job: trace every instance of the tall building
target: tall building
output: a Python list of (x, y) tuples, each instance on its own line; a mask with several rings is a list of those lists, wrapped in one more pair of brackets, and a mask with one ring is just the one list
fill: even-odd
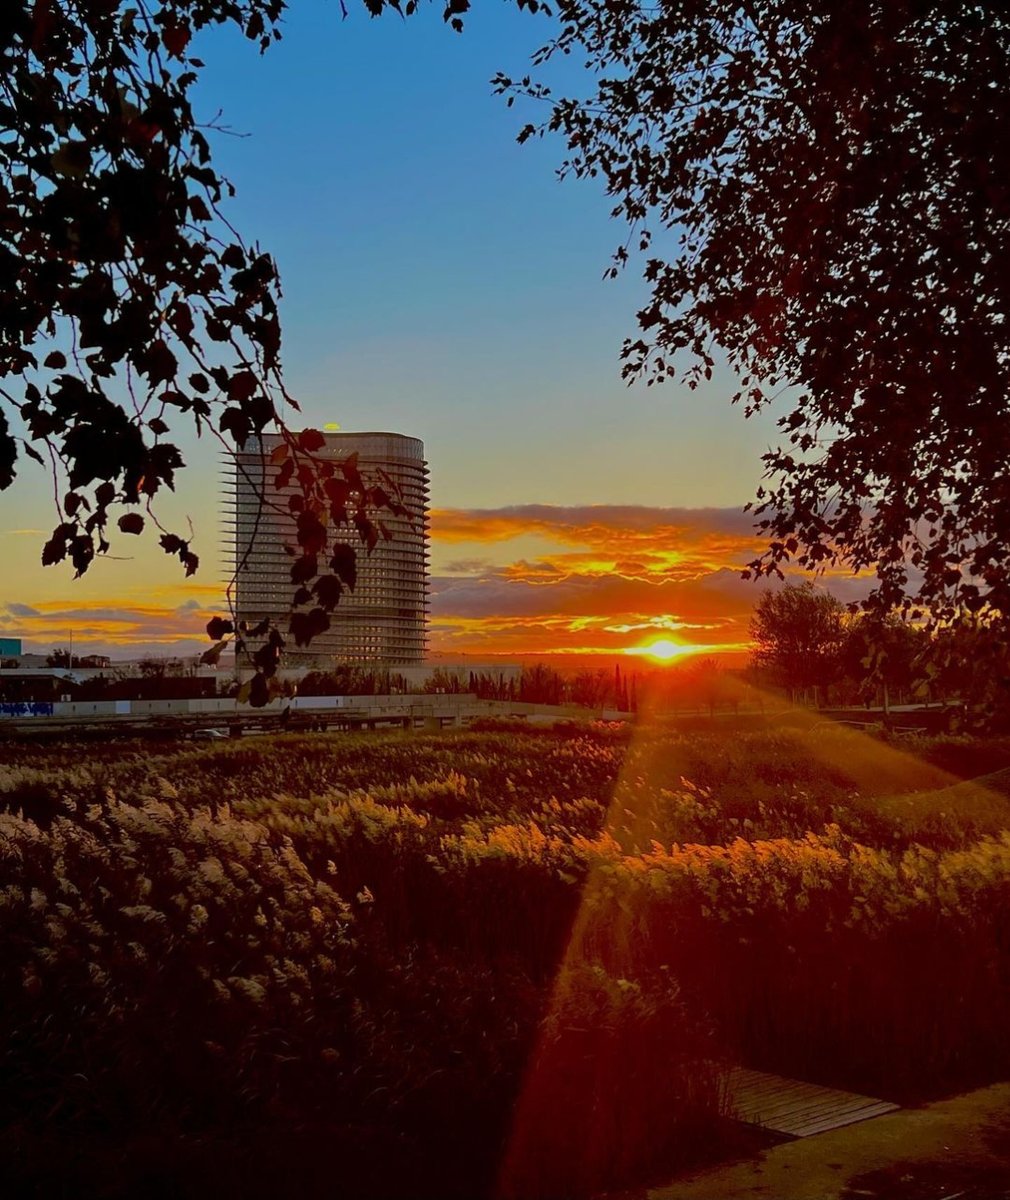
[[(389, 541), (381, 538), (370, 555), (352, 524), (332, 533), (334, 540), (351, 544), (357, 550), (357, 581), (354, 591), (345, 591), (330, 618), (330, 630), (314, 638), (308, 648), (299, 648), (289, 639), (285, 659), (292, 664), (370, 663), (384, 666), (411, 665), (424, 661), (428, 599), (428, 471), (421, 440), (393, 433), (341, 433), (325, 434), (326, 445), (315, 454), (342, 462), (355, 452), (365, 484), (383, 484), (383, 474), (399, 488), (406, 515), (395, 516), (384, 510), (376, 514), (392, 535)], [(235, 575), (234, 604), (238, 619), (254, 625), (269, 616), (285, 634), (294, 587), (290, 575), (293, 559), (286, 547), (298, 548), (295, 519), (288, 510), (287, 498), (299, 490), (296, 483), (279, 492), (275, 482), (279, 466), (271, 462), (271, 452), (283, 441), (278, 434), (264, 434), (262, 456), (257, 448), (238, 453), (226, 479), (225, 510), (230, 509)]]

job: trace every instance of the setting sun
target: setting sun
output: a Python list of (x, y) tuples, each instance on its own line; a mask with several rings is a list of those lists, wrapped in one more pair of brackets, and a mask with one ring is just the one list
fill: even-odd
[(691, 654), (696, 648), (692, 646), (680, 644), (668, 639), (660, 639), (646, 645), (628, 649), (628, 653), (646, 657), (663, 662), (671, 661), (686, 654)]

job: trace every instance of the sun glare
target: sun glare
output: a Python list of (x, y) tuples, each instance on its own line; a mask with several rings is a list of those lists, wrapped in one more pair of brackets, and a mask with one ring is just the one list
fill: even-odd
[(695, 647), (687, 645), (679, 644), (669, 639), (660, 639), (643, 646), (634, 648), (630, 652), (662, 662), (668, 662), (693, 651)]

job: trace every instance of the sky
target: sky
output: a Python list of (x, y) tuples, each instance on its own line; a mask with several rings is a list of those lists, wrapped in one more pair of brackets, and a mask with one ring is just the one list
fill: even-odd
[[(660, 635), (687, 644), (741, 651), (757, 590), (738, 575), (758, 546), (742, 507), (760, 482), (760, 455), (775, 438), (772, 418), (747, 420), (728, 403), (734, 381), (724, 369), (704, 388), (625, 386), (618, 355), (647, 291), (634, 266), (615, 282), (602, 277), (623, 234), (600, 184), (555, 178), (565, 147), (556, 138), (516, 145), (517, 130), (536, 115), (491, 94), (494, 73), (526, 74), (530, 53), (551, 35), (551, 21), (502, 3), (478, 5), (460, 36), (443, 24), (438, 3), (405, 22), (393, 14), (374, 20), (354, 5), (345, 21), (335, 0), (297, 0), (287, 17), (284, 40), (263, 56), (234, 29), (203, 33), (192, 47), (207, 64), (195, 98), (201, 118), (234, 131), (212, 135), (216, 161), (238, 190), (226, 213), (236, 228), (276, 256), (283, 281), (284, 360), (289, 391), (299, 399), (304, 425), (403, 432), (424, 439), (432, 480), (432, 651), (446, 656), (624, 652)], [(188, 653), (206, 644), (202, 628), (222, 597), (217, 444), (182, 438), (188, 469), (160, 511), (177, 528), (191, 521), (202, 568), (193, 582), (152, 543), (122, 542), (79, 581), (66, 564), (42, 569), (39, 550), (54, 521), (50, 480), (34, 466), (0, 501), (0, 630), (42, 650), (67, 643), (126, 658), (137, 653)], [(569, 61), (549, 79), (557, 91), (580, 92), (589, 85), (581, 64)]]

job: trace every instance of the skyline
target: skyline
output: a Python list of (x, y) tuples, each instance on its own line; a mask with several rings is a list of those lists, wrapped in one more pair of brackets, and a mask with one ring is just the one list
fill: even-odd
[[(625, 655), (660, 638), (696, 648), (698, 653), (740, 656), (748, 650), (750, 612), (767, 583), (743, 580), (739, 570), (760, 544), (745, 514), (735, 509), (681, 509), (623, 505), (528, 505), (486, 509), (433, 509), (430, 647), (432, 657), (511, 658), (568, 655), (578, 658)], [(219, 586), (197, 579), (173, 588), (135, 585), (134, 594), (118, 604), (102, 598), (100, 583), (91, 582), (90, 596), (69, 607), (55, 599), (34, 604), (4, 597), (0, 606), (0, 632), (23, 637), (32, 649), (44, 652), (65, 641), (70, 630), (81, 649), (128, 658), (125, 652), (191, 654), (206, 648), (205, 622), (221, 612)], [(838, 573), (830, 577), (830, 590), (842, 600), (862, 598), (865, 582)], [(134, 572), (133, 564), (109, 564)]]
[[(516, 70), (548, 36), (553, 22), (506, 8), (470, 13), (462, 36), (449, 32), (434, 9), (402, 22), (353, 14), (345, 22), (325, 0), (309, 0), (287, 19), (285, 39), (262, 58), (235, 33), (203, 32), (196, 41), (208, 68), (196, 94), (206, 113), (243, 134), (213, 136), (216, 158), (239, 192), (226, 211), (237, 228), (275, 254), (282, 274), (286, 380), (303, 407), (298, 424), (401, 431), (424, 440), (432, 469), (432, 505), (448, 522), (433, 529), (433, 653), (619, 652), (634, 643), (634, 625), (673, 633), (676, 622), (721, 644), (740, 645), (755, 590), (731, 578), (750, 539), (740, 512), (761, 477), (759, 455), (773, 437), (772, 416), (747, 421), (727, 403), (733, 379), (725, 370), (700, 389), (627, 387), (620, 381), (620, 347), (646, 290), (634, 265), (614, 283), (601, 280), (621, 232), (600, 189), (553, 179), (564, 150), (560, 141), (514, 143), (527, 114), (508, 109), (486, 82), (498, 69)], [(38, 555), (53, 523), (51, 482), (30, 462), (0, 507), (0, 544), (6, 564), (0, 626), (37, 644), (56, 642), (72, 626), (79, 643), (113, 651), (127, 637), (147, 647), (201, 646), (203, 623), (221, 610), (217, 446), (186, 434), (179, 494), (158, 501), (164, 522), (183, 529), (192, 521), (201, 571), (190, 581), (150, 538), (123, 539), (79, 581), (65, 565), (42, 569)], [(593, 505), (616, 524), (593, 531), (561, 518), (501, 536), (500, 513), (550, 506), (569, 513)], [(719, 555), (663, 573), (705, 542), (710, 513), (729, 533)], [(635, 548), (648, 556), (623, 562), (630, 532), (621, 523), (635, 511), (646, 526)], [(458, 513), (498, 515), (464, 540)], [(580, 73), (572, 66), (557, 82), (577, 87)], [(684, 519), (674, 526), (661, 513), (677, 509)]]

